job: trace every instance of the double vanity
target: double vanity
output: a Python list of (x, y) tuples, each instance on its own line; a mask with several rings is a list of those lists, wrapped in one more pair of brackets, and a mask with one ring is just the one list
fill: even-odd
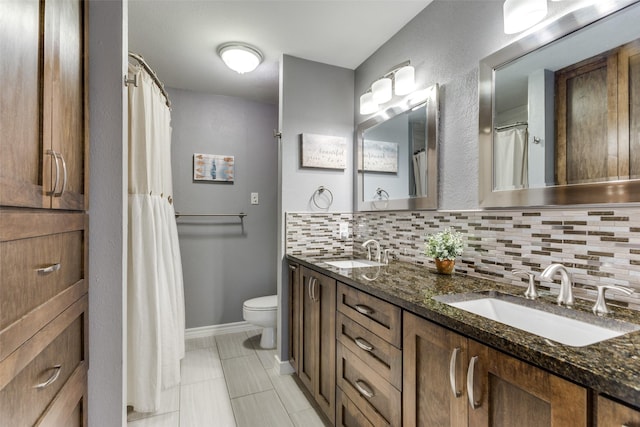
[(640, 426), (640, 333), (636, 311), (617, 309), (605, 316), (596, 316), (592, 311), (592, 304), (578, 299), (572, 309), (556, 305), (556, 293), (542, 291), (536, 300), (524, 298), (525, 288), (462, 275), (440, 275), (425, 266), (395, 261), (380, 265), (367, 260), (337, 259), (326, 255), (289, 255), (290, 358), (297, 375), (328, 420), (335, 426), (399, 425), (410, 426), (481, 426), (496, 425), (559, 426)]

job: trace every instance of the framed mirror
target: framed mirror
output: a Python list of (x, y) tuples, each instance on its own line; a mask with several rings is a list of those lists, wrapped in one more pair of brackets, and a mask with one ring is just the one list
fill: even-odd
[(598, 2), (567, 14), (535, 33), (528, 35), (480, 61), (479, 104), (479, 124), (480, 160), (479, 199), (481, 208), (639, 202), (640, 198), (640, 24), (640, 1)]
[(438, 85), (434, 85), (426, 89), (412, 93), (400, 102), (377, 113), (358, 126), (355, 139), (354, 160), (354, 205), (358, 211), (437, 209), (438, 155), (437, 151), (439, 108)]

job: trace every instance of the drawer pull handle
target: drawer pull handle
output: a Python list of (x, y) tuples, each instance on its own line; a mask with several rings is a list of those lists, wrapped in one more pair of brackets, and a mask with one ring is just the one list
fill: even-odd
[(49, 369), (51, 369), (54, 371), (50, 377), (44, 382), (36, 385), (32, 388), (39, 389), (43, 389), (47, 387), (53, 383), (57, 380), (61, 372), (62, 365), (56, 365)]
[(294, 271), (298, 268), (297, 267), (293, 265), (290, 265), (288, 266), (291, 271)]
[(355, 344), (363, 350), (369, 352), (371, 352), (374, 348), (372, 345), (365, 340), (359, 337), (358, 337), (354, 339)]
[(456, 370), (457, 361), (457, 357), (460, 351), (460, 346), (453, 349), (450, 359), (449, 373), (451, 389), (455, 397), (458, 398), (462, 396), (462, 391), (457, 389)]
[(56, 264), (49, 265), (51, 266), (36, 269), (37, 274), (48, 274), (57, 271), (61, 268), (61, 264), (60, 263), (56, 263)]
[(55, 195), (57, 189), (60, 176), (60, 169), (58, 159), (58, 154), (54, 151), (49, 149), (46, 153), (47, 154), (52, 156), (52, 162), (55, 162), (55, 180), (52, 186), (51, 190), (46, 193), (48, 195)]
[(467, 392), (469, 403), (473, 410), (477, 409), (480, 405), (480, 401), (475, 399), (474, 394), (474, 379), (475, 365), (478, 359), (478, 356), (473, 356), (470, 360), (468, 367), (467, 376)]
[(63, 176), (62, 189), (58, 192), (54, 192), (53, 195), (55, 197), (61, 197), (65, 191), (67, 183), (67, 168), (65, 160), (62, 154), (60, 153), (56, 153), (56, 155), (61, 161), (63, 169)]
[(355, 382), (355, 386), (362, 395), (370, 399), (374, 397), (375, 395), (373, 391), (366, 382), (365, 382), (361, 380), (356, 380)]
[(354, 307), (358, 312), (362, 314), (369, 315), (373, 314), (375, 311), (371, 308), (365, 305), (360, 304), (356, 304)]

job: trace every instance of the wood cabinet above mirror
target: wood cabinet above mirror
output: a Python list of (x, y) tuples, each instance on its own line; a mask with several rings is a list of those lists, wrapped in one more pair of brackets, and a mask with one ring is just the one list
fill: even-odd
[(479, 89), (480, 161), (479, 198), (481, 208), (502, 207), (639, 202), (640, 198), (640, 55), (640, 1), (618, 1), (583, 7), (567, 14), (540, 30), (524, 37), (481, 61)]

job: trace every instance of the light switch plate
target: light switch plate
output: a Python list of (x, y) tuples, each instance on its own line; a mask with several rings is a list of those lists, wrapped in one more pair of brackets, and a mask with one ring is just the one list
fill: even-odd
[(252, 192), (250, 198), (250, 203), (253, 205), (258, 205), (259, 203), (259, 193), (255, 192)]

